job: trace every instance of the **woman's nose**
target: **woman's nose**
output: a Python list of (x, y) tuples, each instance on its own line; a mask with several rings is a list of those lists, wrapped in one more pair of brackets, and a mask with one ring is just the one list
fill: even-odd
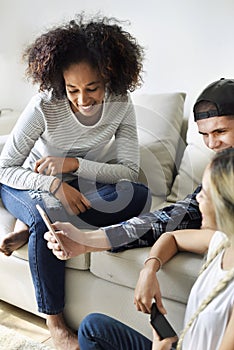
[(81, 92), (78, 97), (78, 105), (86, 105), (89, 99), (88, 94), (84, 92)]
[(199, 202), (201, 194), (200, 192), (196, 195), (196, 199), (199, 204)]

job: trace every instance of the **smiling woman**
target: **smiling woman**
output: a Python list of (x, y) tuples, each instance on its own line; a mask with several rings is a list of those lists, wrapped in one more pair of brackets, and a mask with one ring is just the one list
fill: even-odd
[[(71, 107), (74, 113), (76, 113), (77, 118), (84, 116), (85, 117), (93, 118), (93, 125), (101, 118), (102, 110), (102, 105), (104, 101), (105, 93), (105, 84), (97, 69), (92, 68), (89, 63), (82, 62), (80, 63), (74, 64), (65, 70), (63, 74), (65, 83), (67, 96), (71, 104)], [(83, 118), (84, 123), (86, 118)]]
[(52, 221), (59, 220), (70, 221), (77, 226), (91, 228), (114, 224), (148, 211), (151, 204), (151, 196), (147, 187), (137, 182), (139, 169), (139, 151), (135, 112), (129, 92), (140, 86), (143, 56), (143, 49), (129, 33), (124, 31), (116, 19), (96, 18), (86, 21), (84, 16), (77, 16), (73, 21), (52, 29), (38, 37), (25, 51), (24, 57), (27, 61), (27, 75), (35, 84), (39, 84), (39, 92), (31, 100), (19, 119), (2, 152), (0, 162), (1, 198), (4, 205), (23, 225), (21, 229), (9, 234), (0, 245), (0, 251), (9, 255), (29, 240), (29, 260), (39, 311), (47, 315), (47, 323), (57, 349), (78, 349), (76, 336), (66, 327), (62, 314), (64, 303), (64, 263), (55, 258), (47, 248), (43, 235), (47, 229), (36, 209), (37, 204), (43, 207)]

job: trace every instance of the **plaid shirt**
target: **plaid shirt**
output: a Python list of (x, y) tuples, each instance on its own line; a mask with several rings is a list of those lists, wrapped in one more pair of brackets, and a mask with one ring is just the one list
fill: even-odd
[(196, 200), (196, 195), (201, 191), (201, 185), (193, 192), (195, 193), (189, 195), (184, 199), (162, 209), (144, 214), (121, 223), (102, 228), (104, 229), (112, 247), (111, 251), (114, 252), (132, 248), (152, 246), (157, 239), (165, 232), (184, 229), (199, 229), (201, 225), (201, 214), (199, 210), (198, 202)]

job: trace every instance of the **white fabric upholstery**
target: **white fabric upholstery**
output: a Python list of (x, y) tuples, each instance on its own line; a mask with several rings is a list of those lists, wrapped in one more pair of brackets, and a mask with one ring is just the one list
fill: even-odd
[(15, 111), (2, 110), (0, 117), (0, 135), (6, 135), (10, 133), (16, 122), (20, 114), (19, 112)]
[(180, 139), (180, 133), (183, 120), (183, 116), (185, 93), (179, 93), (157, 94), (145, 94), (133, 96), (133, 101), (135, 105), (137, 120), (140, 147), (141, 161), (141, 173), (139, 179), (142, 182), (146, 182), (154, 195), (159, 196), (167, 196), (170, 192), (171, 185), (173, 180), (174, 162), (179, 139)]
[(208, 148), (207, 148), (203, 142), (202, 135), (198, 133), (197, 125), (194, 121), (193, 113), (191, 114), (189, 119), (188, 126), (188, 130), (186, 139), (187, 143), (181, 162), (178, 172), (171, 190), (171, 194), (168, 198), (168, 200), (173, 202), (180, 198), (184, 198), (187, 194), (192, 193), (195, 189), (201, 182), (203, 172), (206, 166), (211, 158), (215, 153)]
[[(91, 258), (90, 271), (98, 277), (113, 283), (128, 287), (134, 289), (138, 279), (140, 271), (142, 268), (144, 261), (148, 255), (149, 249), (147, 248), (143, 248), (139, 249), (134, 249), (118, 253), (102, 252), (91, 254)], [(158, 276), (160, 282), (162, 295), (165, 298), (175, 300), (182, 303), (186, 303), (192, 286), (200, 270), (202, 261), (200, 256), (192, 254), (180, 253), (170, 261), (159, 271)], [(189, 264), (185, 263), (189, 260)]]
[(6, 234), (9, 232), (10, 232), (13, 230), (15, 223), (16, 220), (15, 219), (3, 206), (1, 199), (0, 200), (0, 219), (1, 217), (0, 223), (1, 227), (0, 232), (0, 239)]
[(7, 139), (8, 135), (0, 135), (0, 152), (1, 152), (4, 145)]

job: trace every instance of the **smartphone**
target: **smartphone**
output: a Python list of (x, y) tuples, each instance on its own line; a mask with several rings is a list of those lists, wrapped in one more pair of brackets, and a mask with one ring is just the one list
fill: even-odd
[[(166, 318), (158, 309), (156, 303), (153, 303), (151, 309), (151, 313), (150, 322), (153, 327), (157, 332), (161, 339), (177, 336), (176, 332), (175, 331), (170, 324)], [(175, 349), (176, 347), (177, 342), (176, 342), (171, 346), (173, 346), (172, 349)]]
[(41, 207), (39, 204), (36, 204), (36, 208), (37, 208), (41, 216), (49, 231), (53, 234), (55, 238), (66, 255), (68, 255), (59, 237), (56, 233), (56, 232), (53, 227), (51, 223), (49, 218), (46, 213)]

